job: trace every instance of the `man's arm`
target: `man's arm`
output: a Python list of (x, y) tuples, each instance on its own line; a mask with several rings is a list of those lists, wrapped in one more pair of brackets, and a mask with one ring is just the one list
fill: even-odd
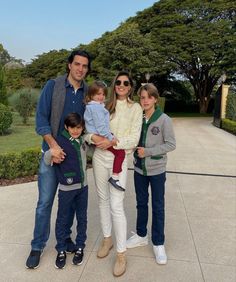
[(49, 146), (51, 150), (52, 161), (55, 163), (60, 163), (65, 159), (65, 155), (66, 155), (62, 148), (61, 148), (51, 134), (46, 134), (48, 135), (44, 135), (43, 137), (45, 141)]
[(36, 132), (43, 137), (44, 141), (47, 143), (51, 150), (52, 149), (53, 149), (52, 158), (53, 162), (58, 163), (60, 163), (63, 159), (64, 161), (65, 154), (56, 141), (52, 135), (50, 123), (51, 109), (52, 96), (55, 82), (53, 80), (49, 80), (45, 85), (41, 93), (40, 98), (38, 102), (36, 116)]

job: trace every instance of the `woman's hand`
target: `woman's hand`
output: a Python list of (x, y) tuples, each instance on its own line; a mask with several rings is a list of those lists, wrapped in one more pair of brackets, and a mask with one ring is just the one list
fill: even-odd
[(104, 139), (100, 141), (95, 143), (96, 147), (100, 148), (101, 149), (105, 150), (110, 147), (113, 146), (113, 142), (106, 138), (102, 138)]

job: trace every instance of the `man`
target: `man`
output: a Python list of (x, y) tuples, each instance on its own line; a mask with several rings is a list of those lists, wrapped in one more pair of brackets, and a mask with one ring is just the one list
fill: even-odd
[[(46, 151), (51, 148), (53, 152), (52, 158), (53, 162), (58, 163), (62, 162), (66, 156), (63, 151), (57, 143), (55, 139), (64, 128), (64, 119), (70, 112), (75, 112), (83, 116), (85, 108), (84, 102), (84, 97), (87, 91), (87, 86), (84, 80), (91, 67), (91, 60), (89, 55), (86, 51), (78, 50), (74, 50), (68, 58), (68, 74), (60, 77), (54, 80), (48, 80), (43, 89), (38, 103), (36, 115), (36, 132), (43, 137), (42, 150), (42, 156), (40, 164), (38, 179), (38, 186), (39, 196), (35, 216), (35, 224), (33, 238), (31, 242), (31, 251), (26, 263), (27, 268), (36, 269), (39, 265), (42, 253), (50, 234), (50, 220), (52, 207), (58, 184), (53, 166), (46, 165), (43, 159)], [(70, 238), (71, 228), (74, 216), (74, 210), (71, 210), (67, 233), (67, 252), (75, 252), (75, 245)]]

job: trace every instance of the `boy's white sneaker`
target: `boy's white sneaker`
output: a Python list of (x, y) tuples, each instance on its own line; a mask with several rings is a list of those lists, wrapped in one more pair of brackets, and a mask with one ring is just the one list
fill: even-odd
[(126, 242), (126, 247), (129, 248), (134, 248), (136, 247), (148, 245), (148, 236), (142, 237), (137, 234), (133, 232), (131, 233), (135, 234), (129, 238)]
[(163, 265), (167, 263), (167, 256), (166, 254), (164, 245), (156, 245), (158, 246), (153, 245), (153, 250), (155, 255), (156, 261), (159, 264)]

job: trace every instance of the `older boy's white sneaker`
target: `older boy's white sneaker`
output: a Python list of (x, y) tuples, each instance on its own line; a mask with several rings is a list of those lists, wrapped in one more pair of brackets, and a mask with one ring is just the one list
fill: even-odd
[(129, 248), (133, 248), (141, 246), (144, 246), (148, 244), (148, 236), (142, 237), (133, 232), (131, 233), (135, 234), (129, 238), (126, 242), (126, 247)]
[(167, 256), (166, 254), (164, 245), (159, 245), (155, 246), (154, 244), (153, 249), (155, 255), (156, 261), (159, 264), (163, 265), (167, 263)]

